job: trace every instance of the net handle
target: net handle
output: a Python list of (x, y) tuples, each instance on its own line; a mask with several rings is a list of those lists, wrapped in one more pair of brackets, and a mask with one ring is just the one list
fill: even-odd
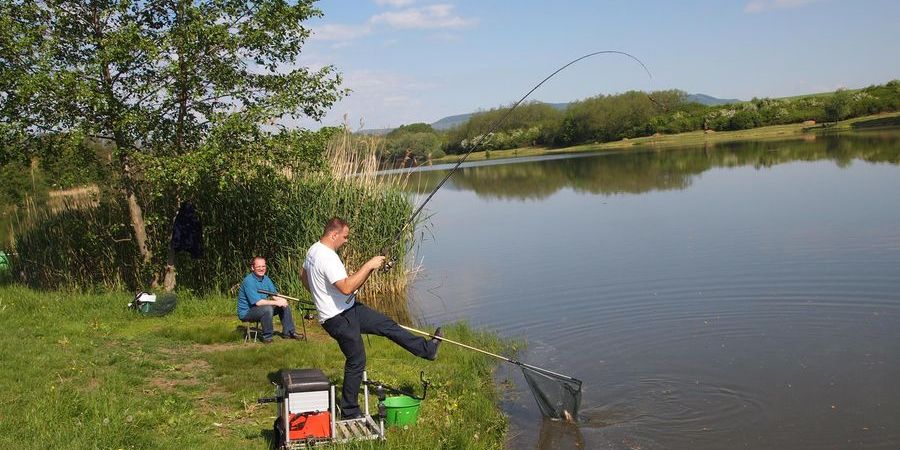
[(573, 377), (561, 374), (542, 368), (531, 365), (484, 350), (451, 340), (441, 336), (435, 336), (429, 333), (400, 324), (397, 324), (402, 328), (408, 331), (420, 334), (465, 348), (506, 361), (510, 363), (536, 371), (551, 375), (581, 384), (581, 381)]

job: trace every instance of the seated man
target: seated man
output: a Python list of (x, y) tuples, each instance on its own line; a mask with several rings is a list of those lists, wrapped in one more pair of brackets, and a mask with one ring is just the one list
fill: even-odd
[(275, 285), (266, 274), (266, 260), (260, 256), (255, 256), (251, 261), (251, 272), (243, 279), (238, 293), (237, 304), (237, 310), (239, 319), (244, 322), (261, 322), (263, 330), (262, 342), (267, 344), (272, 342), (273, 332), (273, 316), (277, 314), (280, 319), (283, 330), (283, 337), (289, 339), (303, 339), (296, 334), (290, 306), (287, 300), (279, 296), (270, 296), (257, 292), (263, 290), (271, 292), (277, 292)]

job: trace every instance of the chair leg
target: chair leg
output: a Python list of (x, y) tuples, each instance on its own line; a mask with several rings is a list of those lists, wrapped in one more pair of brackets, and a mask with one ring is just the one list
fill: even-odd
[(303, 332), (303, 336), (302, 340), (304, 341), (308, 341), (307, 335), (306, 322), (305, 315), (302, 309), (301, 312), (300, 321), (302, 324)]
[(244, 343), (257, 342), (258, 335), (262, 325), (258, 322), (245, 322), (245, 328)]

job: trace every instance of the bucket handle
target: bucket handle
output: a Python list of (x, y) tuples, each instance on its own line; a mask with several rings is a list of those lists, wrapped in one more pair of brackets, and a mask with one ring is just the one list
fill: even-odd
[(415, 395), (415, 394), (396, 388), (389, 386), (379, 381), (373, 380), (364, 380), (363, 383), (373, 387), (378, 392), (386, 391), (400, 395), (405, 395), (420, 401), (425, 400), (430, 382), (424, 378), (424, 371), (420, 371), (420, 380), (423, 387), (423, 393), (421, 397)]

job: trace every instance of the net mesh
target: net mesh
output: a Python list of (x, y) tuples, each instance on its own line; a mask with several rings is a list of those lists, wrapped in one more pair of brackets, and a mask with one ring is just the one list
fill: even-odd
[(551, 373), (540, 371), (535, 368), (522, 366), (522, 372), (533, 394), (544, 417), (561, 420), (577, 421), (581, 398), (581, 381), (568, 377), (564, 377)]
[(173, 311), (177, 304), (177, 298), (175, 294), (171, 293), (166, 293), (157, 297), (157, 301), (155, 303), (151, 303), (149, 310), (145, 315), (156, 316), (161, 316), (166, 315)]
[(168, 314), (174, 310), (177, 305), (177, 296), (173, 293), (167, 293), (157, 296), (154, 302), (143, 302), (140, 300), (140, 296), (145, 293), (139, 293), (132, 302), (128, 306), (132, 308), (140, 314), (147, 316), (163, 316)]

